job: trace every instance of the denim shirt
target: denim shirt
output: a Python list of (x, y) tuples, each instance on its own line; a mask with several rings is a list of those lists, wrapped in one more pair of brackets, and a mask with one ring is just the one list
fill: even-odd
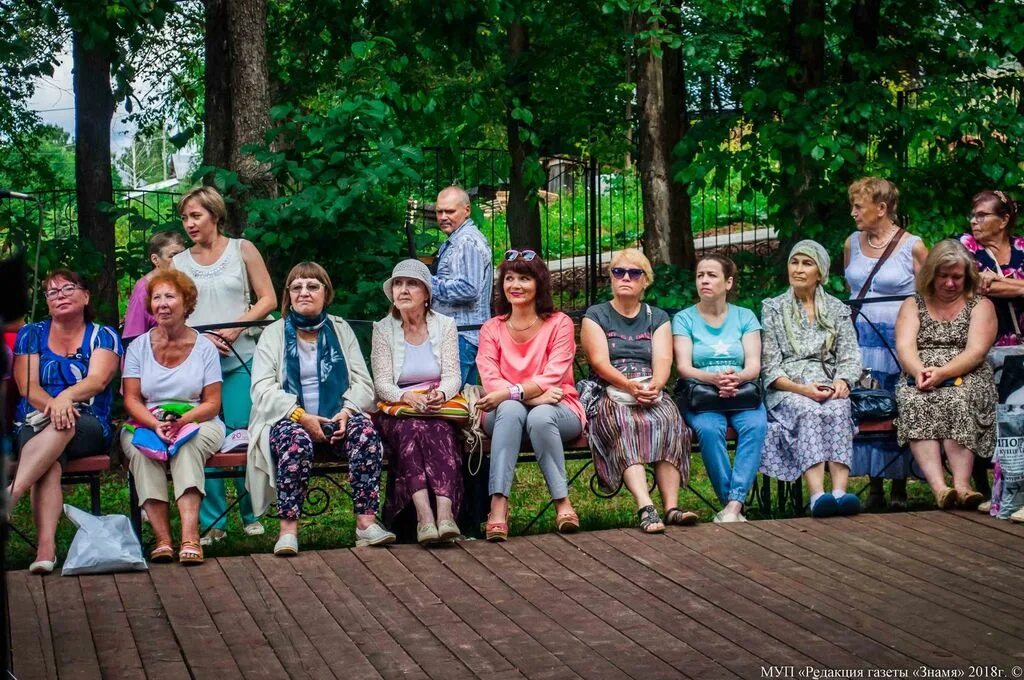
[[(473, 221), (468, 219), (450, 235), (438, 252), (437, 273), (432, 278), (432, 310), (454, 318), (458, 326), (481, 325), (491, 317), (490, 306), (493, 282), (493, 269), (491, 248)], [(461, 331), (460, 336), (475, 345), (479, 342), (479, 331)]]

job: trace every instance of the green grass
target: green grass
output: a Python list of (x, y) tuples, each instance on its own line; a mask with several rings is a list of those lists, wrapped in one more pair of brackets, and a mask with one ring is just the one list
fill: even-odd
[[(592, 468), (583, 473), (572, 486), (570, 496), (580, 518), (582, 529), (587, 531), (636, 526), (635, 503), (624, 489), (611, 499), (595, 497), (588, 488)], [(299, 540), (303, 550), (351, 547), (354, 543), (354, 523), (350, 500), (335, 489), (328, 511), (318, 516), (303, 518)], [(510, 529), (513, 535), (521, 535), (532, 517), (548, 499), (545, 483), (535, 463), (517, 466), (511, 501)], [(229, 536), (206, 549), (206, 556), (242, 555), (271, 552), (276, 539), (278, 524), (277, 519), (265, 518), (266, 535), (251, 538), (242, 532), (238, 512), (232, 511), (229, 521)], [(103, 512), (127, 514), (129, 501), (128, 490), (123, 475), (112, 473), (104, 477), (101, 490)], [(10, 569), (25, 569), (34, 558), (34, 551), (28, 544), (12, 532), (6, 556), (6, 566)], [(911, 511), (934, 508), (929, 488), (923, 481), (912, 481), (907, 485)], [(691, 457), (691, 484), (705, 498), (714, 499), (714, 494), (698, 454)], [(715, 512), (685, 488), (680, 495), (680, 506), (698, 512), (702, 522), (710, 522)], [(34, 532), (27, 497), (13, 512), (13, 525), (34, 540)], [(63, 561), (74, 534), (74, 527), (63, 518), (57, 533), (59, 556)], [(88, 486), (66, 487), (66, 502), (81, 508), (89, 508)], [(551, 509), (530, 530), (531, 534), (554, 532), (554, 513)], [(569, 461), (566, 466), (570, 478), (586, 461)], [(850, 490), (859, 491), (867, 482), (866, 477), (851, 480)], [(153, 543), (147, 525), (143, 535), (149, 547)], [(327, 486), (328, 481), (314, 479), (313, 486)], [(174, 534), (178, 536), (178, 525), (174, 514)], [(655, 493), (654, 502), (661, 508), (661, 499)], [(758, 519), (756, 509), (749, 514), (750, 519)], [(779, 518), (793, 513), (778, 513)]]

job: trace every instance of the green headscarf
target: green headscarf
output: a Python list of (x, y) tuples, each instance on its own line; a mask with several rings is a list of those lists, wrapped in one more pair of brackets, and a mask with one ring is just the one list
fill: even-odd
[[(803, 346), (797, 340), (795, 330), (802, 321), (803, 305), (796, 297), (791, 286), (782, 308), (782, 319), (787, 338), (791, 347), (796, 354), (804, 356), (820, 352), (822, 356), (826, 356), (832, 352), (837, 338), (836, 320), (831, 317), (826, 304), (826, 293), (820, 281), (815, 291), (815, 324), (827, 334), (822, 347)], [(822, 282), (828, 278), (830, 269), (830, 258), (825, 248), (814, 240), (806, 239), (795, 244), (790, 253), (787, 262), (797, 255), (804, 255), (815, 261)]]

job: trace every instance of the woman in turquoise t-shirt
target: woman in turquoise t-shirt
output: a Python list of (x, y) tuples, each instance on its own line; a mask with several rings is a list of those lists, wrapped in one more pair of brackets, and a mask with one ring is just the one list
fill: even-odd
[[(696, 282), (700, 302), (674, 315), (672, 326), (676, 367), (682, 379), (691, 378), (717, 386), (721, 397), (731, 397), (741, 383), (758, 379), (761, 368), (761, 327), (753, 311), (727, 303), (727, 297), (735, 282), (736, 266), (728, 257), (710, 253), (697, 261)], [(747, 521), (741, 512), (760, 465), (762, 447), (767, 430), (767, 417), (763, 404), (754, 409), (723, 413), (711, 411), (694, 412), (681, 403), (679, 407), (687, 423), (699, 438), (702, 458), (719, 500), (725, 506), (715, 517), (714, 522)], [(730, 466), (726, 443), (726, 428), (731, 425), (738, 437), (735, 459)]]

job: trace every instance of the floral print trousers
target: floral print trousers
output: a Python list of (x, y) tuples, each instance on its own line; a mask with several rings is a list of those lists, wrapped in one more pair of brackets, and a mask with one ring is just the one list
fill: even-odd
[[(349, 462), (349, 474), (355, 514), (360, 515), (376, 514), (379, 506), (379, 484), (381, 473), (383, 450), (380, 438), (370, 418), (363, 413), (349, 415), (344, 438), (332, 444), (318, 444), (340, 457), (347, 457)], [(277, 467), (278, 516), (281, 519), (295, 520), (299, 519), (314, 461), (314, 442), (308, 433), (297, 423), (284, 419), (273, 425), (270, 431), (270, 450)]]

